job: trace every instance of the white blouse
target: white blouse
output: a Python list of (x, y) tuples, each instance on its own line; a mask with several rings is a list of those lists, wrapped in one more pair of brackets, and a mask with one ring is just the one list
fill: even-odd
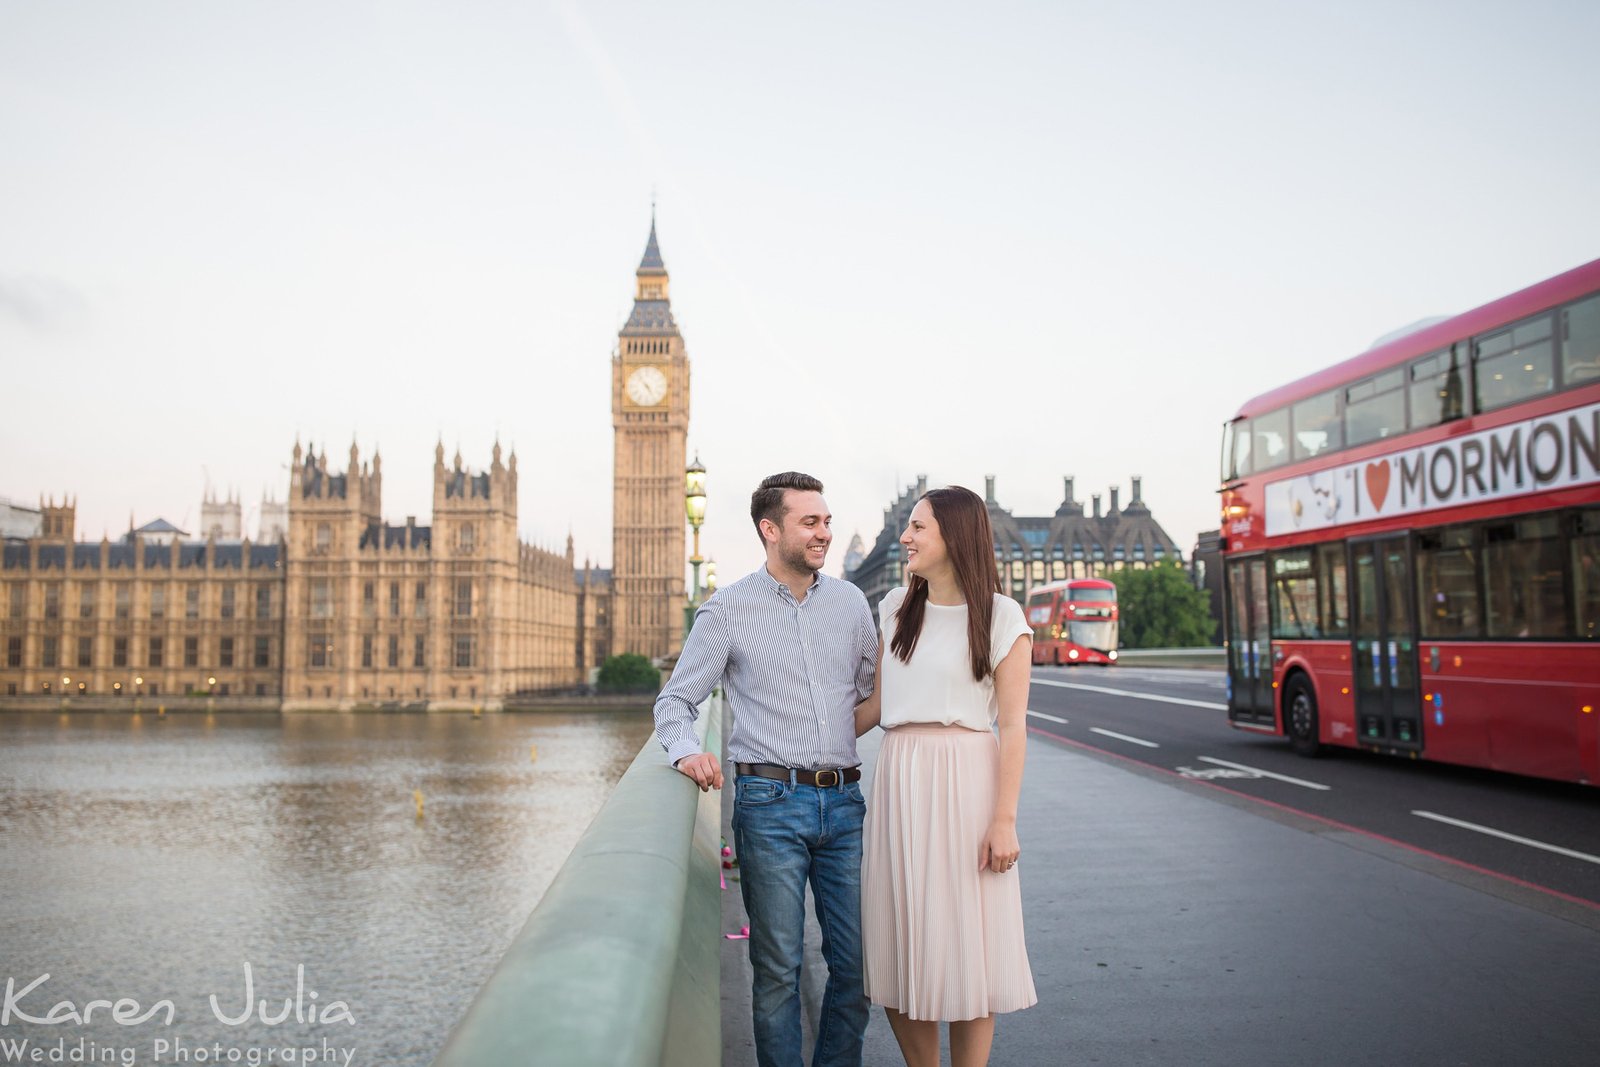
[[(897, 629), (896, 613), (909, 591), (903, 586), (889, 591), (879, 605), (882, 663), (878, 685), (881, 692), (881, 725), (885, 728), (911, 723), (932, 723), (961, 726), (980, 731), (990, 731), (996, 722), (999, 708), (992, 674), (981, 683), (974, 680), (968, 647), (967, 604), (948, 606), (926, 603), (922, 629), (910, 663), (901, 662), (890, 646)], [(1008, 596), (995, 593), (990, 638), (990, 662), (998, 667), (1019, 636), (1032, 634), (1020, 606)]]

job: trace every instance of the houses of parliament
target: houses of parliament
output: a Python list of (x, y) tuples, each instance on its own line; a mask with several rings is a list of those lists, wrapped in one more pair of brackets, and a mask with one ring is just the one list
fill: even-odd
[(323, 453), (294, 444), (286, 504), (264, 503), (256, 541), (244, 537), (238, 501), (206, 499), (195, 538), (159, 520), (114, 541), (77, 542), (74, 500), (41, 499), (37, 510), (0, 502), (0, 704), (63, 698), (247, 697), (288, 710), (382, 708), (497, 709), (518, 695), (574, 689), (611, 653), (636, 652), (659, 660), (681, 645), (685, 555), (683, 492), (690, 395), (689, 360), (670, 306), (669, 281), (653, 224), (636, 276), (634, 305), (612, 355), (611, 405), (614, 439), (612, 568), (578, 565), (570, 535), (563, 553), (529, 545), (518, 539), (518, 458), (494, 445), (487, 469), (475, 469), (435, 447), (431, 522), (391, 522), (382, 515), (383, 457), (364, 459), (353, 443), (342, 471)]

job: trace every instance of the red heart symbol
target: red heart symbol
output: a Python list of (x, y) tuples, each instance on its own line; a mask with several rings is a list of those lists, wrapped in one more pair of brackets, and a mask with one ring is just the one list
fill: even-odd
[(1388, 492), (1391, 476), (1391, 467), (1387, 461), (1376, 461), (1365, 467), (1365, 478), (1369, 496), (1373, 503), (1374, 510), (1381, 511)]

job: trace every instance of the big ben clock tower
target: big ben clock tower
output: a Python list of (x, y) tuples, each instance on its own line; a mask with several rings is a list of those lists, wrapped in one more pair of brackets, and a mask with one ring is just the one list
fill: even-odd
[(690, 369), (682, 337), (672, 316), (668, 290), (669, 278), (660, 253), (653, 218), (647, 246), (636, 274), (635, 299), (630, 317), (621, 331), (613, 362), (612, 404), (614, 432), (614, 462), (612, 652), (635, 652), (656, 659), (681, 648), (685, 555), (683, 487), (689, 414)]

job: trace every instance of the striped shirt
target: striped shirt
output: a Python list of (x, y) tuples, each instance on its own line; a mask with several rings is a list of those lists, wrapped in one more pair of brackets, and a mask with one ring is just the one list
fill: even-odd
[(763, 568), (721, 589), (700, 608), (672, 676), (653, 705), (657, 736), (672, 763), (702, 750), (692, 730), (697, 707), (719, 683), (734, 720), (726, 752), (733, 762), (765, 763), (800, 769), (842, 768), (858, 765), (853, 707), (872, 693), (878, 645), (877, 629), (864, 596), (854, 584), (820, 574), (802, 601)]

